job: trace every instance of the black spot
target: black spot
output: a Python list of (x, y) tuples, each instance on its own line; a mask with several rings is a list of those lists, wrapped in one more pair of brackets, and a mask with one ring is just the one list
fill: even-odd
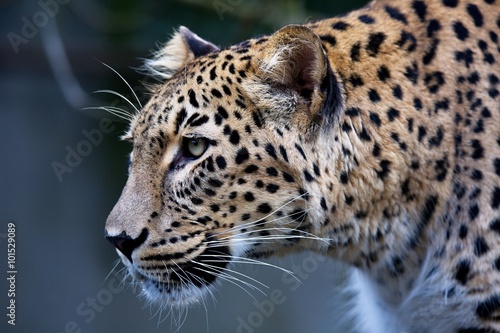
[(478, 170), (479, 169), (474, 169), (471, 173), (471, 179), (473, 179), (475, 181), (481, 181), (483, 179), (483, 175), (482, 171)]
[(352, 61), (359, 61), (360, 59), (360, 53), (361, 45), (358, 41), (358, 43), (354, 44), (351, 49), (350, 54), (350, 58), (351, 56)]
[(458, 0), (444, 0), (442, 1), (445, 6), (454, 8), (457, 7), (458, 3)]
[(192, 203), (196, 205), (200, 205), (203, 204), (203, 200), (199, 198), (195, 197), (192, 197), (191, 200)]
[(378, 93), (375, 89), (370, 89), (368, 93), (369, 98), (372, 102), (376, 103), (380, 101), (381, 101), (381, 99)]
[(226, 168), (227, 164), (226, 161), (223, 156), (217, 156), (216, 159), (216, 163), (218, 167), (218, 168), (222, 170)]
[(492, 320), (497, 321), (498, 319), (498, 311), (500, 311), (500, 295), (497, 294), (492, 296), (484, 301), (479, 303), (476, 308), (476, 315), (484, 320)]
[(304, 159), (305, 160), (307, 160), (305, 153), (300, 145), (296, 144), (295, 143), (295, 148), (297, 149)]
[(417, 98), (414, 98), (413, 105), (416, 110), (421, 111), (423, 107), (422, 102), (419, 98), (415, 97)]
[(216, 72), (216, 68), (214, 65), (210, 71), (210, 80), (213, 80), (211, 81), (215, 80), (215, 79), (217, 76)]
[(175, 122), (175, 134), (178, 134), (179, 130), (187, 115), (185, 108), (182, 108), (177, 114)]
[(500, 187), (496, 186), (495, 187), (492, 192), (491, 199), (491, 207), (494, 209), (498, 209), (500, 206)]
[(399, 110), (395, 109), (391, 107), (387, 112), (387, 115), (390, 122), (394, 121), (394, 120), (400, 116), (400, 114)]
[(193, 127), (197, 127), (202, 125), (208, 122), (209, 121), (209, 117), (207, 115), (203, 115), (196, 120), (192, 122), (191, 122), (190, 126)]
[(354, 201), (354, 197), (352, 196), (347, 195), (345, 198), (345, 202), (348, 206), (352, 205), (352, 204)]
[(272, 210), (271, 206), (267, 203), (261, 203), (257, 208), (257, 212), (258, 212), (262, 213), (267, 214), (272, 211)]
[(471, 156), (474, 159), (480, 159), (484, 157), (484, 149), (482, 146), (480, 141), (475, 139), (473, 140), (471, 140), (471, 145), (473, 149)]
[(261, 116), (259, 112), (253, 112), (252, 116), (254, 123), (258, 128), (262, 128), (262, 123)]
[(380, 81), (384, 82), (391, 77), (389, 69), (384, 65), (383, 65), (381, 66), (380, 66), (377, 72), (377, 75)]
[(455, 54), (455, 59), (460, 62), (464, 62), (467, 68), (471, 67), (470, 66), (474, 61), (473, 55), (473, 51), (468, 48), (462, 51), (456, 51)]
[(270, 167), (266, 168), (266, 170), (267, 174), (274, 177), (278, 176), (278, 170), (277, 172), (276, 168), (272, 167)]
[(414, 84), (416, 84), (418, 79), (419, 74), (419, 70), (417, 64), (414, 62), (411, 67), (409, 66), (406, 67), (405, 76), (407, 78)]
[(326, 42), (330, 44), (331, 46), (335, 46), (337, 42), (336, 38), (334, 36), (328, 35), (321, 35), (319, 36), (321, 40)]
[(211, 93), (214, 97), (219, 98), (223, 97), (222, 96), (221, 92), (218, 90), (214, 88), (211, 91)]
[(360, 134), (359, 132), (359, 137), (364, 141), (371, 141), (371, 137), (365, 128), (366, 127), (362, 127)]
[[(493, 161), (493, 166), (495, 170), (496, 175), (499, 176), (500, 176), (500, 158), (495, 158)], [(500, 146), (500, 142), (499, 140), (499, 144)]]
[(195, 92), (191, 89), (188, 90), (189, 101), (190, 103), (194, 108), (198, 108), (199, 106), (199, 104), (196, 98), (196, 96)]
[(373, 24), (375, 23), (375, 19), (372, 17), (368, 15), (362, 15), (358, 17), (359, 21), (366, 24)]
[(266, 187), (266, 191), (268, 191), (270, 193), (276, 193), (279, 189), (280, 188), (279, 185), (273, 184), (268, 184)]
[(236, 145), (239, 144), (240, 140), (240, 136), (238, 132), (239, 131), (233, 130), (230, 135), (229, 140), (232, 144)]
[(370, 56), (376, 56), (378, 53), (381, 45), (387, 37), (384, 33), (380, 32), (376, 32), (378, 33), (371, 33), (369, 36), (368, 43), (366, 47), (367, 51)]
[[(239, 99), (237, 99), (236, 101), (235, 99), (236, 106), (237, 104), (240, 108), (245, 109), (247, 108), (246, 104), (243, 101)], [(236, 117), (240, 119), (241, 119), (241, 115), (240, 117)], [(235, 112), (235, 115), (239, 114)]]
[(360, 112), (360, 109), (356, 107), (346, 108), (345, 114), (350, 117), (355, 117), (359, 116)]
[(390, 6), (386, 5), (385, 8), (386, 11), (392, 19), (399, 21), (405, 24), (408, 24), (407, 20), (405, 15), (398, 10), (397, 8)]
[(490, 225), (490, 229), (495, 232), (499, 235), (500, 235), (500, 218), (496, 218), (495, 220), (491, 221)]
[(325, 198), (323, 197), (322, 196), (320, 203), (321, 206), (323, 210), (326, 210), (324, 211), (328, 210)]
[(255, 172), (258, 171), (258, 166), (257, 166), (253, 164), (252, 164), (248, 166), (247, 166), (244, 171), (245, 173), (250, 174)]
[(231, 96), (231, 91), (229, 87), (225, 85), (222, 85), (223, 90), (226, 95)]
[(466, 260), (461, 260), (457, 265), (456, 267), (455, 278), (460, 284), (465, 285), (467, 282), (469, 277), (468, 277), (470, 270), (470, 261), (465, 259)]
[(230, 193), (228, 197), (228, 198), (232, 200), (236, 198), (237, 197), (237, 193), (238, 192), (234, 191)]
[(474, 245), (474, 251), (475, 255), (479, 257), (483, 255), (488, 252), (490, 248), (489, 247), (484, 237), (480, 236), (476, 238)]
[(466, 225), (462, 224), (459, 229), (459, 233), (458, 234), (461, 239), (465, 239), (467, 237), (468, 231), (468, 227)]
[(266, 152), (272, 157), (273, 157), (276, 161), (278, 157), (277, 157), (275, 148), (274, 147), (272, 144), (268, 143), (265, 148)]
[(289, 162), (286, 150), (281, 144), (279, 147), (279, 149), (280, 153), (285, 161), (286, 162), (288, 163)]
[(208, 184), (214, 187), (221, 187), (223, 184), (223, 182), (219, 180), (214, 178), (211, 178), (208, 180)]
[(472, 18), (476, 27), (481, 27), (483, 24), (483, 16), (478, 7), (474, 4), (468, 4), (467, 7), (467, 11), (468, 13)]
[(217, 193), (211, 189), (207, 188), (208, 189), (204, 189), (204, 193), (207, 195), (212, 197), (216, 195)]
[(408, 52), (412, 52), (416, 49), (417, 45), (417, 40), (414, 35), (408, 32), (403, 30), (401, 34), (400, 38), (396, 43), (397, 46), (403, 48), (408, 42), (406, 49)]
[(425, 136), (426, 136), (427, 132), (426, 128), (422, 126), (419, 126), (418, 129), (418, 140), (420, 143)]
[(316, 176), (320, 176), (320, 171), (319, 167), (315, 164), (313, 164), (313, 168), (314, 172), (316, 175)]
[(283, 172), (283, 177), (285, 181), (292, 183), (294, 182), (294, 180), (293, 176), (292, 176), (289, 174), (285, 172)]
[(469, 32), (467, 28), (459, 21), (458, 21), (453, 24), (453, 29), (457, 38), (463, 41), (469, 37)]
[(426, 65), (430, 64), (434, 58), (436, 53), (437, 48), (439, 44), (439, 39), (433, 39), (432, 43), (428, 50), (425, 53), (423, 59), (423, 64)]
[(358, 74), (352, 74), (349, 79), (350, 83), (355, 87), (363, 86), (364, 84), (363, 80), (361, 78)]
[(238, 150), (235, 160), (236, 164), (240, 164), (244, 162), (249, 159), (249, 153), (247, 149), (246, 148), (242, 148)]
[(424, 22), (426, 17), (427, 9), (427, 7), (424, 1), (419, 0), (417, 1), (413, 1), (412, 6), (412, 7), (419, 18), (421, 22)]
[(349, 180), (349, 177), (347, 172), (341, 172), (340, 177), (340, 182), (343, 184), (347, 184)]
[(441, 25), (438, 20), (433, 19), (429, 21), (427, 28), (427, 36), (430, 38), (434, 37), (435, 32), (439, 31), (441, 29)]
[(332, 28), (336, 30), (341, 30), (341, 31), (345, 30), (351, 26), (347, 23), (343, 21), (339, 21), (332, 24)]
[(303, 173), (305, 177), (305, 179), (309, 182), (310, 182), (314, 181), (314, 177), (307, 171), (309, 170), (304, 169)]
[(441, 87), (445, 84), (444, 74), (443, 73), (439, 71), (434, 71), (436, 72), (427, 73), (424, 78), (424, 82), (428, 89), (430, 93), (434, 94), (438, 92)]
[(429, 142), (428, 140), (429, 145), (431, 148), (435, 147), (439, 147), (441, 144), (444, 136), (443, 131), (441, 126), (437, 128), (436, 136), (429, 138)]
[(249, 202), (251, 202), (255, 200), (255, 198), (252, 192), (246, 192), (244, 195), (245, 200)]
[(479, 206), (476, 204), (474, 204), (469, 207), (468, 213), (470, 220), (474, 220), (479, 214)]
[(375, 143), (373, 149), (372, 153), (374, 157), (379, 157), (380, 155), (381, 148), (380, 147), (378, 143)]
[(383, 159), (385, 160), (381, 160), (380, 164), (380, 168), (382, 168), (378, 171), (376, 171), (378, 178), (382, 179), (383, 180), (387, 177), (390, 171), (390, 166), (391, 162), (387, 160)]
[(436, 180), (438, 181), (442, 181), (446, 179), (447, 172), (449, 166), (447, 158), (435, 161)]
[(403, 99), (403, 93), (400, 85), (399, 84), (393, 87), (393, 96), (398, 99), (401, 100)]

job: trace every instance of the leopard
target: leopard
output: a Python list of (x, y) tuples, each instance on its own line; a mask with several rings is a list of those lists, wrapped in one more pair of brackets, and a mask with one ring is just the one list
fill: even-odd
[(333, 18), (288, 25), (274, 32), (221, 48), (182, 26), (143, 66), (156, 81), (145, 106), (135, 114), (123, 139), (132, 145), (128, 178), (121, 195), (106, 221), (105, 236), (114, 246), (125, 266), (148, 300), (176, 307), (200, 303), (222, 280), (230, 280), (233, 262), (259, 262), (269, 257), (308, 251), (342, 262), (349, 267), (348, 287), (356, 291), (352, 306), (359, 332), (500, 332), (500, 0), (375, 0), (360, 9)]

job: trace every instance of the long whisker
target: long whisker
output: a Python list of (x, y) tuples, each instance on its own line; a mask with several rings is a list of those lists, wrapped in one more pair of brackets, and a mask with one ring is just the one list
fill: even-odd
[(92, 92), (95, 93), (106, 93), (111, 94), (117, 96), (121, 98), (133, 107), (136, 112), (138, 113), (139, 111), (135, 105), (127, 98), (123, 95), (119, 93), (112, 90), (104, 89), (106, 90), (99, 90)]
[(130, 113), (123, 109), (111, 106), (101, 106), (97, 107), (86, 107), (81, 109), (84, 110), (103, 110), (120, 118), (127, 121), (127, 122), (131, 122), (133, 120), (133, 116)]
[(135, 92), (130, 85), (124, 78), (121, 74), (109, 65), (103, 62), (98, 60), (101, 64), (105, 66), (111, 70), (120, 77), (120, 78), (127, 86), (130, 90), (134, 96), (140, 107), (142, 108), (142, 105), (138, 97)]

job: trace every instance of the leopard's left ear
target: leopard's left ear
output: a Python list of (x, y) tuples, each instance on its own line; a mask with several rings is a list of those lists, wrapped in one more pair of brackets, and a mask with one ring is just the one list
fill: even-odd
[(327, 57), (318, 36), (307, 27), (298, 25), (289, 25), (279, 30), (270, 37), (261, 53), (255, 57), (254, 66), (256, 74), (253, 80), (247, 87), (247, 91), (260, 109), (270, 111), (268, 116), (276, 119), (294, 117), (294, 123), (300, 123), (305, 127), (310, 127), (311, 121), (320, 125), (323, 121), (323, 114), (326, 99), (333, 97), (340, 99), (340, 94), (338, 84), (329, 66)]
[(217, 46), (201, 38), (184, 26), (181, 26), (178, 31), (174, 33), (173, 37), (158, 51), (154, 55), (152, 59), (146, 60), (145, 65), (146, 72), (155, 77), (161, 80), (169, 79), (188, 62), (198, 57), (205, 55), (209, 53), (216, 52), (220, 50)]

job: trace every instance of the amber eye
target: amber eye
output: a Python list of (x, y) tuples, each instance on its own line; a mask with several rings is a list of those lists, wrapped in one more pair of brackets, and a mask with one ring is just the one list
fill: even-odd
[(201, 156), (205, 152), (208, 147), (208, 140), (204, 138), (185, 138), (183, 144), (186, 155), (191, 157), (193, 158), (197, 158)]

